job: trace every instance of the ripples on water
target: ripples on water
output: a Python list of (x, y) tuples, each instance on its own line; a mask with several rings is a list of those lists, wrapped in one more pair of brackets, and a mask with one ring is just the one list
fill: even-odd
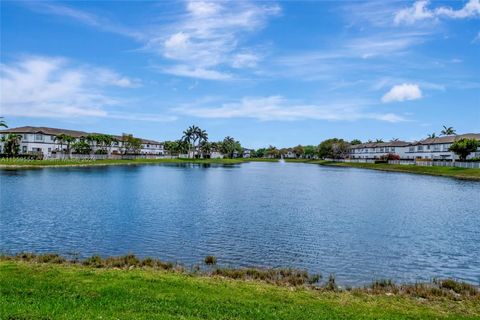
[(233, 166), (166, 165), (124, 166), (0, 171), (1, 202), (0, 229), (0, 250), (12, 253), (24, 251), (69, 253), (78, 252), (82, 255), (120, 255), (128, 252), (188, 264), (198, 263), (208, 254), (216, 255), (222, 265), (241, 266), (295, 267), (324, 274), (335, 273), (340, 283), (347, 284), (362, 284), (378, 278), (389, 278), (399, 281), (429, 280), (432, 276), (453, 277), (475, 283), (480, 282), (480, 183), (454, 179), (356, 169), (323, 167), (309, 164), (289, 163), (247, 163)]

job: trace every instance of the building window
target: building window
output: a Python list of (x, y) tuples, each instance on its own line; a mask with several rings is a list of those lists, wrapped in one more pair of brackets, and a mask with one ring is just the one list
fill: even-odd
[(35, 136), (35, 140), (43, 140), (43, 135), (41, 134), (36, 134)]
[(22, 153), (27, 153), (27, 146), (22, 146)]
[(434, 145), (434, 146), (433, 150), (436, 151), (440, 151), (440, 145)]
[(409, 152), (414, 152), (414, 147), (412, 146), (410, 147), (409, 148)]
[(28, 135), (26, 134), (24, 134), (23, 137), (24, 140), (27, 140), (28, 139)]
[(50, 153), (51, 152), (51, 148), (48, 148), (48, 152)]
[(423, 146), (418, 146), (417, 149), (417, 151), (423, 151)]
[(55, 141), (55, 136), (50, 136), (50, 140), (52, 141)]
[(390, 151), (393, 152), (395, 152), (395, 148), (393, 147), (391, 147)]

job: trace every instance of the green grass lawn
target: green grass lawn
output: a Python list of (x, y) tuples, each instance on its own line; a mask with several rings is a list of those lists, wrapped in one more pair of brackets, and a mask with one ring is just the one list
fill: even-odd
[(459, 178), (480, 180), (480, 169), (475, 169), (452, 167), (442, 167), (436, 166), (428, 167), (412, 165), (377, 164), (367, 163), (346, 163), (327, 161), (311, 161), (311, 163), (315, 163), (325, 165), (343, 167), (350, 167), (379, 170), (411, 173), (433, 175)]
[(126, 269), (96, 268), (77, 265), (47, 264), (18, 261), (0, 261), (0, 319), (293, 319), (297, 320), (304, 319), (480, 319), (480, 300), (478, 296), (459, 300), (438, 297), (424, 299), (403, 295), (370, 294), (360, 291), (344, 291), (340, 292), (320, 291), (300, 287), (296, 288), (272, 285), (261, 282), (198, 276), (181, 273), (148, 269)]
[(176, 158), (170, 159), (138, 159), (126, 160), (116, 159), (94, 160), (80, 160), (76, 159), (56, 160), (28, 160), (15, 158), (9, 159), (3, 158), (5, 159), (0, 159), (0, 166), (4, 168), (13, 168), (24, 167), (22, 168), (35, 167), (60, 166), (89, 166), (100, 165), (98, 166), (107, 165), (126, 165), (145, 164), (168, 163), (187, 163), (210, 164), (236, 164), (248, 161), (247, 159), (180, 159)]

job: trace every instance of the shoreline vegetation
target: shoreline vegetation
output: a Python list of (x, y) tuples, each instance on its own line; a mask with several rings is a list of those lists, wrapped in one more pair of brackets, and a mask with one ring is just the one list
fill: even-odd
[[(27, 169), (49, 167), (72, 167), (95, 166), (126, 165), (159, 164), (163, 163), (208, 164), (231, 165), (252, 162), (279, 162), (279, 159), (258, 158), (212, 159), (171, 158), (155, 159), (133, 159), (129, 160), (117, 159), (95, 160), (80, 160), (76, 159), (58, 160), (31, 160), (15, 158), (4, 158), (0, 160), (0, 169)], [(285, 162), (294, 163), (306, 163), (339, 167), (348, 167), (386, 171), (450, 177), (462, 179), (476, 180), (480, 180), (480, 169), (476, 169), (453, 167), (433, 167), (410, 165), (399, 165), (383, 163), (369, 163), (339, 162), (311, 159), (285, 159)]]
[(333, 275), (324, 279), (319, 275), (310, 275), (306, 272), (292, 269), (234, 269), (217, 267), (213, 256), (208, 256), (202, 264), (188, 269), (182, 266), (150, 258), (140, 259), (133, 255), (104, 258), (95, 256), (82, 260), (65, 258), (56, 254), (42, 254), (22, 253), (14, 256), (0, 256), (0, 309), (5, 319), (31, 319), (35, 318), (62, 319), (120, 318), (139, 319), (171, 319), (175, 318), (190, 319), (399, 319), (472, 319), (480, 317), (480, 291), (478, 287), (449, 279), (434, 279), (429, 283), (396, 284), (389, 280), (378, 280), (364, 287), (352, 288), (339, 288)]

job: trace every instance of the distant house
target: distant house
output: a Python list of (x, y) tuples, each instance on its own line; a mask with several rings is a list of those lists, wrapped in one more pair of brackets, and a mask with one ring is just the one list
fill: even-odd
[[(89, 135), (99, 133), (90, 133), (81, 131), (44, 127), (38, 127), (26, 126), (24, 127), (11, 128), (4, 130), (0, 130), (0, 136), (3, 137), (7, 134), (13, 133), (21, 136), (20, 149), (20, 154), (43, 154), (44, 158), (49, 158), (58, 153), (65, 153), (67, 146), (65, 142), (61, 143), (57, 141), (56, 136), (63, 134), (73, 137), (75, 140), (71, 144), (85, 138)], [(164, 144), (153, 140), (141, 139), (141, 148), (140, 153), (146, 155), (165, 155)], [(122, 136), (112, 136), (117, 139), (106, 151), (111, 154), (118, 154), (122, 153), (123, 144), (122, 140)], [(93, 153), (102, 147), (93, 143)], [(0, 147), (3, 151), (3, 143), (0, 141)]]
[[(406, 159), (415, 159), (419, 158), (437, 160), (455, 160), (459, 157), (449, 150), (450, 146), (457, 140), (464, 138), (473, 139), (480, 141), (480, 134), (469, 133), (467, 134), (443, 136), (433, 138), (429, 138), (411, 143), (408, 147), (406, 154)], [(471, 153), (467, 158), (480, 157), (480, 148), (475, 152)]]
[(352, 145), (349, 148), (349, 157), (352, 159), (378, 159), (386, 156), (389, 154), (395, 154), (402, 158), (406, 158), (406, 152), (410, 143), (403, 141), (392, 141), (390, 142), (383, 142), (379, 143), (375, 142)]
[(242, 157), (245, 158), (250, 158), (252, 154), (253, 150), (244, 148), (243, 150)]
[(283, 158), (288, 159), (293, 159), (297, 158), (297, 155), (294, 153), (292, 148), (288, 148), (284, 154), (283, 155), (282, 154)]

